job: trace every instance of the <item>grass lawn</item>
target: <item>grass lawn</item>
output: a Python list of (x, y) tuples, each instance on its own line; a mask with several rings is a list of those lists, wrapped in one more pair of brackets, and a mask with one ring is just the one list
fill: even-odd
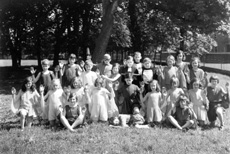
[[(51, 153), (55, 154), (76, 153), (124, 153), (138, 153), (136, 154), (145, 153), (164, 153), (180, 154), (189, 153), (193, 154), (202, 153), (214, 154), (218, 153), (223, 154), (230, 154), (230, 112), (228, 109), (225, 113), (225, 129), (220, 131), (216, 126), (216, 128), (203, 130), (199, 128), (196, 130), (189, 130), (188, 132), (184, 133), (176, 129), (168, 128), (153, 128), (149, 129), (127, 128), (114, 128), (108, 127), (108, 125), (104, 123), (91, 124), (83, 128), (79, 128), (76, 133), (71, 133), (66, 130), (62, 130), (52, 131), (48, 128), (44, 126), (38, 126), (36, 121), (32, 129), (26, 129), (22, 133), (20, 130), (19, 118), (10, 112), (10, 101), (11, 99), (10, 90), (13, 85), (18, 91), (23, 79), (29, 74), (29, 70), (25, 68), (18, 70), (13, 70), (9, 68), (0, 68), (0, 127), (0, 153)], [(230, 81), (230, 77), (218, 74), (217, 74), (221, 80), (219, 84), (224, 85), (226, 81)], [(215, 73), (208, 73), (209, 76)]]

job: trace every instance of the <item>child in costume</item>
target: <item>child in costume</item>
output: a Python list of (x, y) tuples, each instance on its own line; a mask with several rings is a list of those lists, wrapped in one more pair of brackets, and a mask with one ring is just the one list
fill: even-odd
[(32, 75), (33, 81), (35, 84), (36, 82), (38, 86), (43, 85), (45, 89), (45, 94), (50, 90), (52, 89), (52, 81), (55, 77), (54, 73), (52, 73), (54, 72), (49, 70), (50, 64), (49, 60), (48, 59), (44, 59), (43, 61), (42, 59), (42, 63), (41, 61), (43, 71), (38, 73), (38, 76), (37, 74), (36, 79), (34, 75), (36, 71), (33, 67), (31, 67), (31, 71), (30, 69)]
[(94, 71), (91, 71), (91, 70), (93, 66), (93, 65), (92, 61), (88, 60), (85, 62), (85, 72), (82, 73), (80, 77), (82, 81), (83, 86), (87, 86), (86, 85), (90, 87), (90, 88), (94, 87), (95, 80), (96, 80), (98, 76), (97, 75)]
[(139, 87), (133, 84), (132, 85), (133, 77), (131, 73), (128, 74), (126, 74), (124, 78), (125, 78), (125, 80), (126, 84), (121, 87), (121, 88), (117, 90), (119, 105), (119, 113), (124, 114), (132, 114), (133, 112), (134, 107), (136, 107), (140, 108), (141, 107), (140, 100), (140, 96), (139, 98), (140, 92), (140, 91)]
[[(162, 102), (164, 101), (161, 93), (160, 92), (160, 87), (157, 81), (155, 80), (154, 80), (150, 83), (150, 87), (152, 91), (147, 93), (144, 98), (140, 94), (141, 100), (141, 102), (145, 104), (141, 105), (146, 107), (146, 120), (148, 123), (157, 122), (159, 122), (158, 123), (162, 121), (162, 117), (161, 106)], [(165, 100), (165, 97), (164, 98)]]
[(137, 79), (138, 80), (140, 84), (138, 85), (143, 86), (142, 84), (144, 84), (145, 90), (144, 89), (144, 94), (145, 94), (151, 91), (150, 84), (152, 80), (157, 80), (158, 82), (158, 76), (156, 72), (155, 68), (152, 63), (150, 58), (145, 58), (143, 61), (143, 65), (142, 72), (140, 78), (138, 76)]
[(201, 84), (202, 88), (206, 88), (208, 84), (207, 76), (204, 71), (200, 68), (199, 67), (200, 63), (200, 59), (197, 57), (193, 57), (191, 61), (191, 64), (192, 68), (188, 71), (190, 72), (186, 72), (186, 76), (188, 76), (187, 80), (189, 84), (189, 85), (188, 89), (192, 89), (192, 85), (191, 82), (194, 78), (198, 78), (201, 82)]
[(166, 100), (162, 106), (162, 110), (164, 115), (165, 115), (166, 118), (170, 112), (175, 108), (175, 105), (178, 100), (179, 96), (182, 94), (184, 94), (184, 91), (180, 88), (178, 88), (179, 84), (179, 82), (178, 78), (173, 76), (171, 80), (170, 81), (171, 87), (172, 88), (167, 91), (167, 93)]
[(37, 117), (36, 109), (39, 105), (40, 107), (40, 96), (36, 90), (35, 86), (32, 81), (32, 77), (27, 77), (24, 81), (22, 85), (21, 89), (17, 95), (16, 97), (16, 89), (14, 88), (12, 88), (12, 97), (13, 97), (11, 105), (11, 109), (15, 114), (19, 114), (21, 118), (20, 120), (21, 126), (21, 130), (23, 131), (25, 126), (25, 122), (27, 119), (28, 127), (31, 127), (33, 120), (33, 118)]
[(170, 54), (167, 58), (167, 64), (166, 68), (165, 66), (162, 73), (161, 69), (158, 70), (160, 70), (159, 72), (161, 85), (167, 89), (168, 91), (171, 87), (170, 81), (173, 76), (177, 77), (179, 81), (179, 83), (178, 87), (183, 88), (187, 87), (186, 86), (186, 80), (184, 75), (181, 69), (178, 69), (178, 68), (174, 66), (175, 62), (175, 58), (171, 55)]
[(191, 102), (193, 106), (193, 109), (196, 115), (197, 115), (197, 119), (200, 126), (202, 126), (204, 125), (207, 118), (208, 101), (205, 93), (204, 90), (203, 90), (199, 88), (201, 83), (199, 79), (196, 78), (191, 81), (191, 82), (193, 86), (193, 89), (191, 89), (188, 91), (188, 95), (189, 99)]
[(95, 122), (99, 121), (99, 120), (104, 122), (108, 120), (108, 114), (109, 112), (108, 107), (109, 102), (110, 104), (110, 99), (113, 98), (114, 98), (114, 92), (112, 88), (112, 84), (109, 84), (110, 89), (111, 93), (106, 89), (104, 88), (103, 87), (104, 82), (102, 78), (101, 79), (100, 77), (95, 80), (95, 87), (91, 90), (90, 94), (91, 98), (91, 102), (89, 102), (89, 106), (90, 116), (91, 120), (92, 120)]
[[(63, 90), (62, 90), (60, 81), (59, 79), (55, 79), (52, 81), (53, 89), (49, 91), (48, 92), (44, 97), (42, 93), (41, 95), (41, 99), (43, 108), (43, 118), (48, 118), (49, 122), (51, 127), (55, 126), (55, 121), (56, 123), (57, 118), (61, 111), (60, 112), (60, 108), (64, 108), (62, 107), (65, 106), (65, 102), (67, 102), (67, 97)], [(44, 101), (47, 100), (46, 102)]]
[(67, 86), (71, 85), (71, 81), (74, 77), (78, 76), (76, 77), (80, 76), (82, 71), (80, 66), (77, 64), (75, 64), (76, 60), (76, 55), (74, 54), (70, 54), (68, 61), (68, 64), (64, 65), (62, 63), (58, 63), (60, 64), (60, 70), (62, 78), (62, 86), (65, 87), (69, 87)]

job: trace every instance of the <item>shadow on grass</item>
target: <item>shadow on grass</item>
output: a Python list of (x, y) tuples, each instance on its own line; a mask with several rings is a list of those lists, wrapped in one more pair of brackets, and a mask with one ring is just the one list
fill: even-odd
[(20, 129), (20, 120), (19, 119), (17, 120), (12, 121), (2, 122), (0, 124), (0, 130), (5, 130), (9, 131), (11, 129), (16, 129), (14, 128), (19, 129)]

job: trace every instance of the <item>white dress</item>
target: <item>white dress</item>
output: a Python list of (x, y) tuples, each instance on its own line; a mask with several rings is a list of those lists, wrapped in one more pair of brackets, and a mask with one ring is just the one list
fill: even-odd
[(207, 112), (204, 105), (205, 99), (204, 101), (205, 97), (203, 96), (202, 98), (203, 93), (202, 95), (202, 91), (201, 89), (198, 89), (198, 91), (194, 91), (192, 88), (190, 91), (189, 89), (189, 98), (190, 100), (193, 104), (193, 109), (195, 113), (197, 116), (197, 120), (199, 120), (206, 121), (207, 117)]
[(97, 120), (106, 121), (108, 120), (108, 105), (109, 101), (108, 94), (109, 93), (107, 89), (103, 88), (99, 89), (97, 88), (93, 88), (95, 89), (92, 89), (91, 97), (91, 101), (92, 101), (89, 107), (90, 112), (91, 116), (89, 117), (94, 121), (99, 121)]

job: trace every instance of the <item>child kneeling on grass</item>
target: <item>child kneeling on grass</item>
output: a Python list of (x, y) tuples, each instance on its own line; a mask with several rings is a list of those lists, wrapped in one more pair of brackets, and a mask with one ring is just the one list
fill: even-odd
[(189, 101), (187, 97), (183, 94), (182, 93), (179, 97), (179, 99), (175, 107), (171, 110), (170, 115), (168, 115), (168, 119), (174, 126), (180, 130), (188, 130), (190, 128), (196, 128), (196, 121), (197, 117), (195, 113), (192, 108), (189, 107)]
[(36, 90), (35, 85), (32, 80), (32, 77), (27, 77), (24, 81), (22, 85), (22, 87), (16, 97), (16, 89), (14, 88), (12, 88), (12, 97), (13, 97), (11, 105), (11, 109), (13, 113), (20, 115), (21, 119), (20, 118), (21, 127), (22, 132), (24, 130), (26, 119), (27, 121), (28, 127), (31, 127), (33, 120), (33, 118), (37, 117), (38, 114), (36, 109), (40, 106), (40, 96)]
[(76, 131), (73, 129), (80, 125), (83, 124), (85, 114), (86, 110), (86, 108), (81, 108), (81, 106), (77, 103), (79, 102), (78, 97), (78, 96), (73, 93), (71, 93), (68, 100), (68, 103), (65, 105), (64, 110), (60, 107), (60, 115), (59, 113), (58, 117), (63, 125), (69, 130), (72, 132)]
[[(225, 86), (227, 91), (226, 91), (220, 86), (219, 85), (219, 79), (216, 75), (210, 77), (210, 86), (207, 87), (207, 97), (210, 103), (209, 104), (209, 109), (207, 113), (208, 114), (208, 118), (212, 127), (215, 126), (215, 122), (217, 118), (217, 116), (220, 122), (220, 126), (219, 128), (220, 130), (223, 129), (224, 123), (224, 117), (223, 115), (224, 111), (230, 106), (226, 107), (225, 104), (226, 101), (229, 106), (229, 83), (227, 82)], [(224, 100), (224, 97), (227, 96), (227, 100)]]

